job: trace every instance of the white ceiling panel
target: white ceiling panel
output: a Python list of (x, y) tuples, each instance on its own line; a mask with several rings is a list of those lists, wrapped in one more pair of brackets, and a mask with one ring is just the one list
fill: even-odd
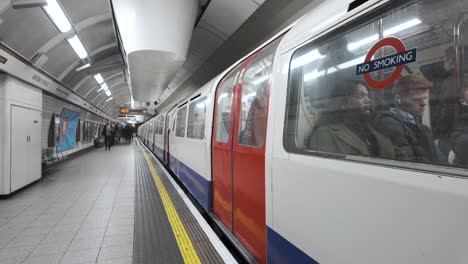
[(193, 52), (204, 59), (207, 59), (217, 48), (223, 44), (225, 40), (220, 37), (202, 26), (197, 26), (192, 34), (192, 38), (190, 44), (189, 52)]
[(0, 40), (8, 46), (23, 56), (29, 58), (33, 56), (36, 50), (37, 50), (50, 39), (57, 35), (58, 33), (54, 26), (40, 8), (16, 9), (10, 7), (1, 14), (0, 18), (4, 21), (0, 25)]
[(251, 16), (255, 10), (259, 7), (258, 3), (252, 0), (238, 0), (234, 1), (230, 0), (212, 0), (209, 5), (202, 18), (204, 20), (211, 25), (228, 36), (232, 35), (244, 22), (247, 18)]
[(65, 40), (62, 43), (52, 49), (46, 54), (50, 58), (41, 68), (48, 73), (57, 78), (63, 71), (67, 67), (78, 59), (72, 48), (71, 48)]
[(78, 32), (78, 34), (83, 44), (89, 53), (91, 53), (95, 50), (102, 46), (104, 46), (111, 43), (115, 43), (116, 41), (115, 37), (114, 32), (108, 29), (113, 27), (112, 23), (113, 22), (109, 20), (96, 24), (91, 28), (87, 28), (83, 30)]
[(73, 23), (77, 23), (87, 18), (99, 15), (103, 13), (110, 13), (109, 0), (59, 0)]

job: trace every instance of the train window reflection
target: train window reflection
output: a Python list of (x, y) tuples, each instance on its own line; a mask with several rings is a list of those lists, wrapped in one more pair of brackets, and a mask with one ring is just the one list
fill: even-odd
[(239, 120), (239, 131), (238, 140), (239, 144), (254, 146), (262, 146), (265, 140), (267, 112), (268, 108), (269, 89), (271, 66), (273, 60), (274, 52), (276, 49), (277, 45), (274, 45), (263, 52), (249, 64), (243, 76), (242, 83), (241, 108)]
[(237, 74), (237, 71), (235, 70), (226, 77), (221, 83), (218, 89), (218, 93), (216, 105), (216, 113), (215, 136), (215, 140), (219, 142), (227, 142), (229, 138), (230, 132), (230, 126), (231, 112), (232, 100), (233, 86), (234, 86)]
[(207, 97), (202, 98), (190, 103), (189, 112), (187, 132), (187, 138), (202, 139), (204, 138), (205, 127), (206, 111)]
[(187, 108), (185, 105), (183, 108), (179, 109), (177, 113), (176, 130), (176, 136), (179, 137), (185, 137), (186, 123), (187, 112)]
[[(287, 123), (285, 134), (285, 147), (290, 151), (312, 154), (317, 153), (330, 153), (362, 156), (441, 165), (468, 167), (468, 104), (467, 59), (463, 35), (468, 32), (468, 3), (458, 0), (444, 1), (422, 0), (389, 10), (385, 14), (352, 26), (338, 34), (332, 33), (297, 50), (291, 59)], [(412, 51), (411, 56), (407, 56), (407, 61), (401, 60), (403, 53)], [(369, 71), (358, 70), (358, 65), (368, 66)], [(375, 46), (379, 43), (386, 43), (381, 46)]]

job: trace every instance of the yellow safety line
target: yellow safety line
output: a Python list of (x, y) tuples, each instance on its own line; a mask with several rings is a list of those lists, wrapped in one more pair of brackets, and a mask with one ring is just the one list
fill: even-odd
[(151, 173), (155, 182), (161, 198), (172, 229), (174, 235), (176, 239), (180, 251), (185, 263), (201, 263), (198, 255), (194, 248), (194, 247), (180, 218), (158, 174), (146, 152), (137, 139), (137, 143), (140, 148), (147, 163)]

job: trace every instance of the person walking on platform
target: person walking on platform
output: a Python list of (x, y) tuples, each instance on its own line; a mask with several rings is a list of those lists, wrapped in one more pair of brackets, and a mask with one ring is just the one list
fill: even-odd
[(112, 144), (112, 140), (113, 134), (112, 127), (110, 121), (107, 121), (107, 123), (104, 127), (102, 131), (102, 136), (104, 136), (105, 140), (105, 150), (110, 150)]

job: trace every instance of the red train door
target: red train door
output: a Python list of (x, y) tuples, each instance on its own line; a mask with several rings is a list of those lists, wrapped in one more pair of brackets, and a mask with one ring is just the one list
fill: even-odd
[(234, 88), (237, 84), (237, 80), (240, 73), (240, 66), (239, 66), (222, 79), (216, 91), (214, 119), (212, 141), (212, 210), (224, 224), (228, 228), (232, 231), (233, 227), (232, 189), (232, 136), (234, 112), (233, 102), (235, 102)]
[(265, 187), (265, 149), (269, 93), (273, 57), (277, 46), (275, 42), (257, 53), (250, 59), (238, 81), (236, 96), (233, 148), (234, 224), (234, 234), (253, 254), (261, 263), (266, 263), (266, 242)]

